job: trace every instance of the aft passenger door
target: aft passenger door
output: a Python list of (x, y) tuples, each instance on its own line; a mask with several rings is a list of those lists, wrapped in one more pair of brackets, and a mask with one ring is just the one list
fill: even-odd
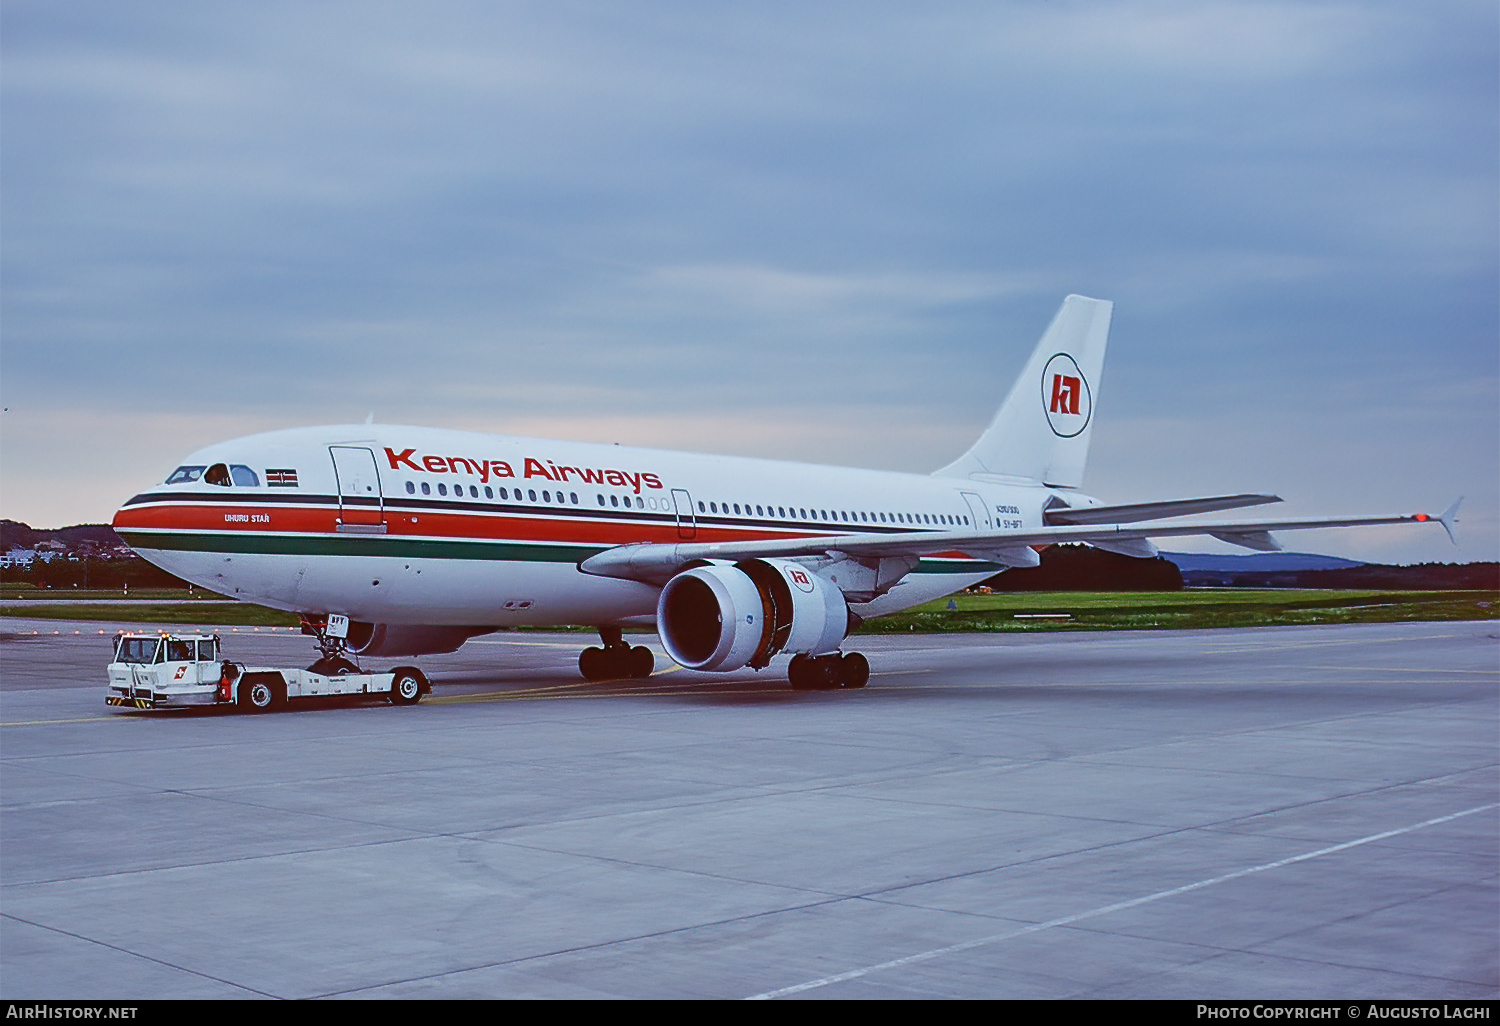
[(993, 521), (985, 501), (977, 494), (969, 492), (960, 492), (969, 508), (973, 518), (973, 526), (977, 529), (993, 530)]
[(330, 446), (338, 487), (340, 508), (337, 531), (351, 533), (385, 533), (386, 527), (381, 486), (376, 459), (372, 449), (353, 446)]

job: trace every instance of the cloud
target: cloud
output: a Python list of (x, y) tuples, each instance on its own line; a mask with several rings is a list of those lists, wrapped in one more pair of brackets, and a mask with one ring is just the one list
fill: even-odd
[[(1193, 491), (1241, 463), (1268, 488), (1385, 504), (1399, 497), (1330, 467), (1395, 466), (1493, 494), (1497, 312), (1497, 15), (1492, 3), (1297, 2), (778, 4), (752, 6), (437, 3), (49, 4), (16, 0), (0, 10), (4, 73), (0, 397), (61, 433), (7, 427), (4, 508), (75, 492), (61, 470), (84, 422), (114, 438), (135, 436), (153, 467), (175, 461), (192, 418), (211, 429), (380, 418), (575, 437), (594, 428), (634, 441), (918, 470), (947, 462), (983, 424), (1062, 297), (1073, 291), (1118, 301), (1094, 472), (1103, 489)], [(1206, 441), (1223, 432), (1235, 443), (1235, 462)]]

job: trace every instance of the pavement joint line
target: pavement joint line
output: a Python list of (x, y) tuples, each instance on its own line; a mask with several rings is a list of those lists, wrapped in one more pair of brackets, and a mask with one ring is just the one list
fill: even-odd
[(1481, 669), (1453, 668), (1409, 668), (1387, 667), (1361, 667), (1342, 665), (1335, 666), (1309, 666), (1304, 669), (1353, 671), (1360, 672), (1414, 673), (1412, 674), (1431, 673), (1480, 674), (1500, 677), (1500, 669), (1485, 668)]
[[(983, 875), (987, 873), (1109, 851), (1147, 842), (1205, 831), (1241, 836), (1274, 837), (1278, 835), (1235, 828), (1239, 825), (1288, 812), (1309, 809), (1328, 803), (1349, 801), (1417, 785), (1432, 786), (1478, 771), (1464, 770), (1429, 778), (1407, 781), (1295, 803), (1229, 819), (1174, 827), (1131, 820), (1113, 820), (1100, 817), (1071, 816), (1065, 813), (1053, 812), (1045, 814), (1051, 817), (1140, 826), (1162, 826), (1158, 832), (1103, 842), (1067, 851), (1043, 854), (1015, 861), (860, 893), (854, 897), (908, 907), (925, 907), (894, 899), (891, 895), (917, 887)], [(986, 811), (1034, 814), (1027, 810), (956, 805), (951, 803), (923, 803), (948, 808), (974, 808)], [(900, 802), (909, 800), (874, 796), (862, 796), (874, 801)], [(1290, 843), (1295, 843), (1296, 838), (1285, 838)]]
[(111, 721), (128, 722), (132, 718), (118, 715), (105, 715), (105, 716), (64, 719), (28, 721), (12, 721), (0, 722), (0, 727), (28, 726)]
[(471, 965), (429, 974), (311, 996), (317, 999), (339, 998), (401, 984), (407, 984), (439, 979), (490, 969), (521, 965), (526, 963), (560, 956), (604, 949), (620, 945), (687, 933), (702, 929), (735, 924), (792, 912), (802, 912), (846, 901), (848, 897), (834, 897), (829, 899), (747, 913), (709, 921), (659, 929), (625, 937), (609, 939), (486, 963)]
[(950, 954), (962, 952), (1174, 897), (1251, 875), (1276, 869), (1454, 820), (1500, 807), (1500, 801), (1479, 806), (1282, 859), (1249, 867), (1211, 878), (1016, 929), (911, 955), (750, 996), (744, 1000), (767, 1000), (788, 996), (855, 979), (878, 972), (922, 963)]
[[(0, 913), (1, 917), (54, 933), (70, 937), (174, 970), (203, 978), (242, 991), (270, 998), (279, 998), (279, 995), (255, 988), (144, 954), (82, 934), (26, 919), (7, 913)], [(24, 1002), (12, 1001), (12, 1005)]]

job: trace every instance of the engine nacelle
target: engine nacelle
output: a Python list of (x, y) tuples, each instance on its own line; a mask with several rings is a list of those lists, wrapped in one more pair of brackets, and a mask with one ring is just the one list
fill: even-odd
[(470, 627), (380, 624), (350, 621), (347, 642), (349, 650), (361, 655), (375, 657), (411, 656), (454, 652), (472, 637), (493, 632), (493, 627)]
[(745, 666), (764, 667), (776, 653), (826, 654), (837, 650), (853, 621), (840, 588), (796, 561), (771, 558), (746, 560), (736, 564), (716, 563), (695, 567), (677, 574), (664, 586), (657, 606), (657, 630), (670, 657), (689, 669), (729, 671)]

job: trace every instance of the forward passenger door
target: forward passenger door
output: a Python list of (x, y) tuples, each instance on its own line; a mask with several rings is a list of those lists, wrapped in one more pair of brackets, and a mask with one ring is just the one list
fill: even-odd
[(357, 446), (329, 446), (337, 481), (340, 507), (337, 531), (351, 533), (385, 533), (386, 526), (381, 485), (375, 455), (371, 449)]

